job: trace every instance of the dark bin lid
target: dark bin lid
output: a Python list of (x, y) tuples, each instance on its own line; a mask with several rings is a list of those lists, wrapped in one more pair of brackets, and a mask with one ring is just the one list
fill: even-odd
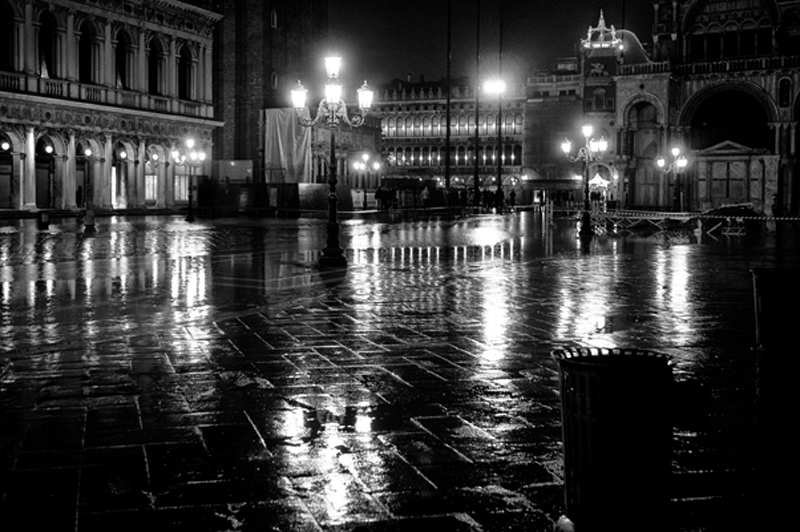
[(665, 354), (646, 350), (627, 348), (591, 348), (582, 347), (578, 348), (565, 348), (553, 351), (551, 355), (560, 362), (567, 362), (601, 366), (628, 366), (634, 364), (646, 365), (651, 364), (670, 366), (672, 361), (670, 356)]

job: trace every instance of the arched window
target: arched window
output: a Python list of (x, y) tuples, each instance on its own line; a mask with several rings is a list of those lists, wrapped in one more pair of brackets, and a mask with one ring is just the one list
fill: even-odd
[(504, 116), (504, 134), (508, 135), (513, 133), (514, 116), (510, 114), (508, 114)]
[(115, 86), (118, 88), (128, 89), (132, 88), (133, 68), (133, 51), (130, 36), (124, 31), (120, 31), (118, 35), (115, 50)]
[(760, 27), (757, 32), (757, 46), (759, 55), (768, 55), (772, 53), (773, 47), (773, 32), (771, 27)]
[(148, 90), (150, 94), (157, 95), (163, 94), (163, 68), (164, 54), (162, 45), (159, 39), (154, 37), (150, 42), (147, 58), (148, 72)]
[(515, 122), (514, 129), (514, 134), (518, 134), (518, 135), (523, 133), (523, 129), (524, 119), (522, 114), (516, 114), (514, 118)]
[(413, 135), (416, 136), (422, 136), (422, 121), (421, 117), (418, 116), (414, 118), (414, 131)]
[(468, 134), (467, 125), (467, 119), (465, 115), (461, 114), (458, 119), (458, 125), (457, 134), (460, 135), (466, 135)]
[(729, 24), (725, 26), (723, 36), (722, 51), (723, 57), (729, 58), (738, 56), (739, 40), (738, 27), (734, 24)]
[(791, 104), (792, 92), (792, 81), (788, 78), (782, 78), (779, 82), (779, 96), (778, 98), (780, 107), (787, 107)]
[(722, 47), (722, 34), (720, 26), (715, 26), (710, 28), (707, 37), (707, 46), (706, 48), (707, 52), (706, 59), (713, 60), (721, 59)]
[(689, 41), (689, 58), (694, 61), (699, 61), (705, 58), (705, 45), (706, 39), (702, 28), (694, 28)]
[(277, 72), (273, 71), (271, 74), (271, 86), (272, 90), (277, 90), (278, 88), (278, 83), (279, 81)]
[(0, 70), (9, 72), (16, 70), (14, 66), (16, 49), (14, 41), (15, 35), (14, 26), (15, 28), (15, 18), (13, 10), (5, 1), (0, 2)]
[(84, 21), (80, 26), (78, 40), (78, 75), (80, 83), (95, 83), (97, 80), (95, 74), (96, 65), (95, 64), (95, 49), (98, 45), (94, 26), (89, 21)]
[(740, 36), (739, 52), (741, 56), (753, 56), (756, 52), (756, 26), (751, 22), (743, 24)]
[(601, 110), (605, 108), (606, 89), (597, 87), (592, 92), (592, 106), (587, 109)]
[(406, 133), (405, 131), (406, 136), (411, 136), (414, 134), (413, 131), (413, 119), (410, 117), (406, 117), (405, 122), (405, 127)]
[(273, 9), (270, 15), (270, 19), (271, 27), (277, 29), (278, 27), (278, 16), (277, 11)]
[(189, 43), (184, 43), (180, 48), (178, 56), (178, 98), (185, 100), (189, 100), (193, 99), (192, 91), (193, 87), (193, 63), (191, 50)]
[(423, 136), (430, 136), (431, 134), (431, 120), (429, 116), (425, 116), (424, 118), (423, 116)]
[(489, 114), (486, 118), (487, 125), (486, 130), (486, 134), (495, 134), (495, 117), (493, 114)]
[[(52, 13), (45, 11), (40, 15), (39, 22), (38, 38), (39, 56), (38, 72), (41, 77), (46, 78), (55, 78), (57, 75), (57, 55), (56, 46), (57, 26), (55, 18)], [(14, 34), (13, 29), (10, 34), (10, 38), (13, 39)]]
[(437, 137), (440, 133), (440, 120), (439, 116), (436, 116), (432, 117), (432, 135)]

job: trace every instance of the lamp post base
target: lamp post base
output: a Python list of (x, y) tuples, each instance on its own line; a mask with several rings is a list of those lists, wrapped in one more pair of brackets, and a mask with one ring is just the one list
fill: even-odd
[(194, 222), (195, 220), (195, 218), (193, 214), (191, 213), (189, 213), (185, 219), (186, 222)]
[(578, 235), (580, 239), (590, 239), (594, 236), (591, 224), (591, 215), (588, 210), (584, 210), (581, 217), (581, 223)]
[(322, 254), (319, 261), (319, 268), (342, 268), (347, 266), (347, 261), (341, 249), (337, 250), (331, 250), (327, 248), (322, 250)]

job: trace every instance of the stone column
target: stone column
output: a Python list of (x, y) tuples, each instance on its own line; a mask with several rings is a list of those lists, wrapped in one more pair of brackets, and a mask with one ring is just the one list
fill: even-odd
[(213, 102), (213, 81), (212, 77), (213, 71), (213, 46), (209, 43), (206, 48), (205, 67), (205, 100), (208, 104)]
[(166, 73), (166, 90), (165, 95), (174, 98), (177, 96), (177, 86), (176, 63), (177, 59), (176, 48), (176, 41), (173, 35), (169, 40), (169, 51), (167, 56)]
[(77, 207), (75, 200), (75, 192), (77, 187), (76, 178), (76, 149), (75, 132), (71, 129), (68, 134), (67, 154), (66, 152), (64, 170), (62, 176), (65, 202), (64, 207), (68, 209), (76, 209)]
[(21, 177), (22, 181), (21, 193), (22, 199), (22, 208), (28, 210), (32, 210), (36, 208), (36, 184), (35, 161), (35, 142), (34, 129), (31, 125), (25, 128), (24, 165), (24, 171)]
[(110, 20), (106, 19), (103, 25), (104, 30), (103, 34), (101, 55), (102, 57), (101, 68), (102, 72), (100, 73), (102, 77), (98, 77), (98, 84), (102, 84), (111, 87), (116, 87), (116, 70), (114, 67), (114, 42), (112, 39), (112, 29)]
[(145, 39), (146, 35), (144, 30), (138, 30), (138, 49), (136, 65), (136, 74), (132, 80), (131, 84), (131, 88), (144, 93), (148, 93), (148, 79), (147, 56), (147, 48)]
[(105, 135), (105, 141), (102, 146), (102, 153), (95, 162), (92, 169), (92, 173), (95, 189), (95, 206), (101, 209), (109, 209), (113, 208), (111, 193), (111, 168), (113, 164), (113, 149), (111, 139), (111, 135)]
[(65, 50), (66, 62), (64, 71), (66, 79), (70, 81), (75, 81), (78, 79), (77, 70), (77, 41), (75, 33), (75, 10), (70, 10), (67, 19)]

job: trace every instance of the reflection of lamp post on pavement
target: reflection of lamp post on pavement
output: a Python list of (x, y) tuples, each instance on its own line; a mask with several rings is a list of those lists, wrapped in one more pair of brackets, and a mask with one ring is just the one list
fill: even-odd
[(361, 114), (349, 118), (346, 105), (342, 99), (342, 86), (339, 80), (340, 56), (325, 57), (328, 78), (325, 88), (325, 96), (319, 103), (316, 117), (312, 119), (307, 113), (306, 100), (307, 91), (299, 81), (291, 93), (293, 106), (297, 112), (299, 123), (309, 128), (322, 121), (329, 126), (331, 145), (328, 183), (330, 188), (328, 199), (329, 205), (329, 216), (327, 226), (327, 242), (320, 258), (320, 266), (346, 266), (346, 258), (339, 244), (338, 199), (336, 194), (337, 176), (336, 145), (334, 128), (342, 122), (354, 128), (362, 125), (372, 103), (373, 92), (365, 82), (358, 90), (358, 105)]
[(202, 166), (206, 158), (206, 153), (202, 150), (195, 150), (195, 143), (194, 139), (190, 138), (185, 141), (186, 148), (188, 149), (188, 157), (177, 149), (173, 149), (171, 153), (173, 159), (176, 165), (181, 166), (188, 166), (189, 170), (188, 195), (188, 213), (185, 221), (194, 223), (195, 219), (193, 205), (193, 191), (195, 187), (195, 177), (197, 169)]
[(683, 193), (681, 180), (680, 176), (684, 171), (688, 165), (688, 159), (684, 156), (680, 154), (680, 148), (674, 146), (671, 150), (672, 160), (668, 165), (664, 157), (657, 157), (656, 164), (660, 171), (665, 172), (668, 176), (671, 172), (673, 176), (673, 207), (674, 211), (679, 212), (683, 211)]
[(589, 182), (590, 163), (601, 160), (608, 147), (608, 142), (602, 137), (598, 140), (591, 137), (593, 130), (592, 125), (583, 125), (582, 132), (585, 138), (585, 145), (579, 148), (577, 155), (574, 157), (570, 156), (571, 150), (571, 141), (567, 138), (561, 145), (562, 149), (569, 160), (574, 162), (579, 161), (583, 162), (584, 198), (584, 207), (581, 220), (581, 226), (579, 232), (579, 237), (584, 238), (590, 238), (594, 235), (591, 226), (591, 212)]

